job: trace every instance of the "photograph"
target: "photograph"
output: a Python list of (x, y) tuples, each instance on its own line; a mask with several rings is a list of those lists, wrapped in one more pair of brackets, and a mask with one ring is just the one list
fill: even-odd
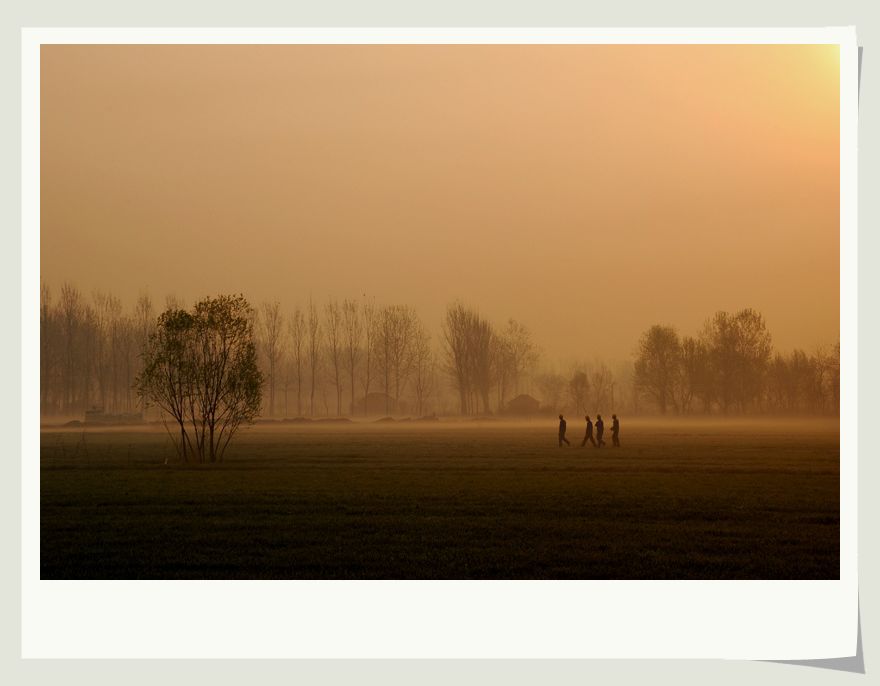
[(59, 580), (841, 580), (841, 440), (849, 440), (841, 412), (841, 45), (797, 43), (120, 43), (41, 43), (39, 51), (39, 320), (39, 579)]

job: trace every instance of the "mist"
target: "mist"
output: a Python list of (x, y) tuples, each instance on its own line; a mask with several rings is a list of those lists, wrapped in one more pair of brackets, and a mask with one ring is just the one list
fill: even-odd
[(526, 326), (548, 372), (568, 376), (573, 367), (605, 364), (621, 378), (645, 329), (654, 324), (673, 326), (683, 335), (696, 335), (715, 312), (754, 309), (765, 318), (776, 353), (833, 347), (839, 336), (839, 110), (836, 46), (94, 46), (54, 45), (41, 48), (41, 277), (56, 297), (68, 282), (91, 304), (95, 292), (113, 293), (129, 312), (141, 292), (150, 294), (158, 313), (168, 292), (187, 304), (217, 293), (244, 293), (254, 306), (279, 301), (286, 316), (309, 303), (350, 300), (412, 306), (436, 343), (448, 304), (461, 300), (502, 329), (511, 317)]

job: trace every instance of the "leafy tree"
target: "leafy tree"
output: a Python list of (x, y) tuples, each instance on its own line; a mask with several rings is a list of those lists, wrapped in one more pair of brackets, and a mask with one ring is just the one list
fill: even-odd
[(733, 314), (721, 311), (717, 313), (704, 326), (702, 337), (707, 349), (714, 387), (722, 409), (726, 414), (732, 406), (738, 406), (742, 412), (762, 395), (772, 348), (771, 339), (762, 315), (752, 309), (745, 309)]
[(636, 386), (641, 392), (654, 400), (662, 414), (666, 414), (669, 404), (676, 406), (675, 391), (681, 357), (681, 346), (678, 335), (674, 328), (669, 326), (654, 325), (643, 334), (639, 342), (634, 370)]
[(191, 312), (171, 308), (159, 316), (156, 331), (150, 337), (144, 351), (144, 368), (136, 383), (140, 396), (157, 405), (174, 419), (178, 426), (179, 436), (170, 433), (182, 459), (213, 463), (221, 461), (228, 445), (242, 423), (253, 421), (260, 409), (263, 383), (263, 376), (258, 366), (253, 327), (253, 312), (243, 296), (221, 296), (198, 301)]
[(711, 406), (712, 398), (712, 382), (709, 367), (708, 353), (705, 344), (701, 341), (690, 336), (682, 337), (680, 349), (680, 364), (679, 377), (677, 382), (678, 392), (678, 405), (683, 413), (690, 413), (693, 405), (698, 398), (702, 399), (704, 408), (707, 412)]
[(188, 461), (189, 454), (195, 452), (187, 429), (189, 418), (187, 411), (193, 408), (192, 399), (195, 376), (192, 366), (194, 362), (192, 351), (194, 322), (191, 314), (183, 310), (168, 309), (159, 316), (155, 331), (150, 335), (144, 348), (142, 370), (136, 381), (138, 392), (146, 408), (150, 402), (171, 416), (178, 426), (179, 438), (174, 444), (182, 461)]

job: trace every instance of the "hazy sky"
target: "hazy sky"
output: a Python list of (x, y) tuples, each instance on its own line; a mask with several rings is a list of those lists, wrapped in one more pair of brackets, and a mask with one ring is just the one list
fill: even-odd
[(129, 306), (143, 289), (159, 302), (172, 292), (189, 302), (208, 293), (243, 292), (254, 302), (275, 298), (290, 306), (314, 298), (372, 296), (380, 303), (414, 304), (435, 332), (447, 302), (460, 297), (500, 323), (512, 316), (528, 324), (551, 357), (628, 359), (641, 331), (653, 323), (668, 323), (693, 334), (714, 310), (753, 307), (763, 312), (779, 349), (835, 342), (839, 328), (839, 87), (837, 46), (43, 46), (41, 58), (41, 273), (53, 291), (69, 280), (86, 292), (111, 289)]

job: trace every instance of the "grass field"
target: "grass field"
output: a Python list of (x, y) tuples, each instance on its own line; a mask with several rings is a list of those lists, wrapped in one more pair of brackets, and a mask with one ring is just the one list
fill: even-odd
[(621, 448), (580, 449), (581, 430), (570, 420), (572, 448), (557, 448), (554, 422), (542, 424), (425, 424), (322, 426), (257, 425), (242, 431), (222, 464), (208, 467), (178, 465), (163, 429), (43, 430), (41, 437), (41, 578), (359, 578), (814, 579), (839, 577), (839, 446), (835, 422), (738, 423), (624, 422)]

